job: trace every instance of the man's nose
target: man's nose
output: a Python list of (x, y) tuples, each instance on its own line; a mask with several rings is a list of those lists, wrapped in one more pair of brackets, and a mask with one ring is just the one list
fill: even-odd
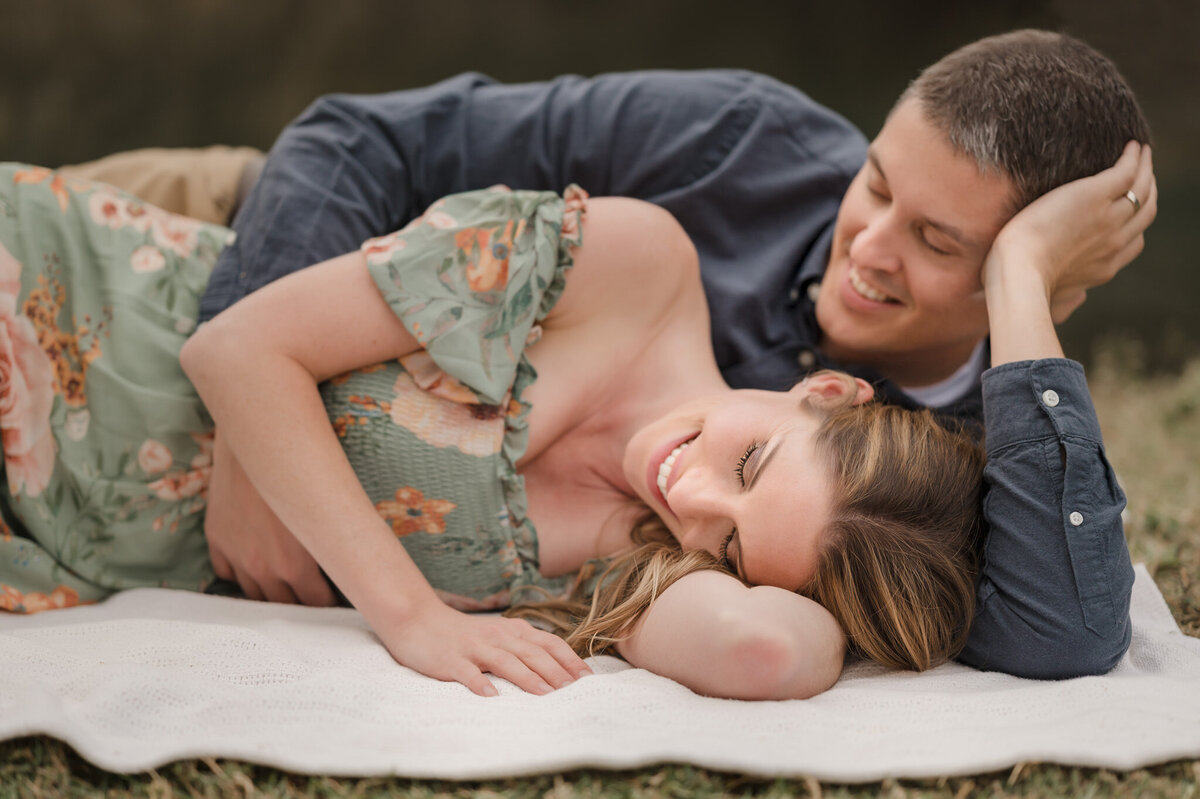
[(900, 239), (897, 221), (890, 208), (876, 212), (853, 238), (849, 251), (850, 258), (859, 266), (886, 271), (895, 271), (900, 267), (899, 244)]

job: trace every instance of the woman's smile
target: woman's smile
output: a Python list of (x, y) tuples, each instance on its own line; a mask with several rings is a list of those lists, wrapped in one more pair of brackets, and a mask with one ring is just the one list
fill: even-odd
[(647, 465), (647, 485), (651, 496), (657, 499), (661, 505), (670, 512), (670, 506), (666, 497), (675, 480), (671, 479), (673, 471), (676, 480), (683, 470), (675, 471), (674, 467), (680, 460), (682, 454), (699, 434), (698, 432), (690, 432), (686, 436), (673, 438), (655, 450)]

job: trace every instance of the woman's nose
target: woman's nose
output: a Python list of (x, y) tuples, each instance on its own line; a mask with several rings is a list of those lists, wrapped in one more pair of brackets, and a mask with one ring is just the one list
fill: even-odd
[(681, 523), (678, 539), (684, 551), (703, 549), (715, 555), (719, 550), (721, 542), (733, 526), (732, 513), (726, 493), (699, 469), (693, 469), (680, 478), (671, 489), (667, 502)]

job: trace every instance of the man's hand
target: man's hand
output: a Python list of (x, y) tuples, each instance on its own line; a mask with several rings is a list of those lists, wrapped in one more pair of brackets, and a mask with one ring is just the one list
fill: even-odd
[[(998, 235), (985, 265), (984, 285), (999, 277), (994, 270), (1036, 268), (1050, 302), (1053, 321), (1060, 324), (1084, 301), (1087, 290), (1111, 280), (1119, 270), (1130, 263), (1144, 248), (1144, 233), (1157, 213), (1157, 191), (1149, 146), (1130, 141), (1117, 163), (1100, 173), (1060, 186), (1033, 202), (1010, 220)], [(1139, 201), (1140, 209), (1125, 193), (1131, 191)]]
[(335, 605), (334, 594), (314, 559), (274, 514), (251, 483), (229, 449), (224, 445), (218, 429), (214, 449), (214, 462), (209, 488), (205, 532), (216, 576), (238, 583), (246, 595), (253, 599), (321, 606)]
[[(1093, 176), (1062, 185), (1024, 208), (1000, 231), (986, 258), (982, 275), (987, 301), (993, 366), (1021, 360), (1063, 357), (1055, 326), (1083, 302), (1087, 289), (1105, 283), (1139, 254), (1144, 246), (1144, 233), (1156, 214), (1157, 194), (1149, 147), (1131, 142), (1115, 165)], [(1137, 205), (1125, 194), (1131, 191), (1139, 199)]]

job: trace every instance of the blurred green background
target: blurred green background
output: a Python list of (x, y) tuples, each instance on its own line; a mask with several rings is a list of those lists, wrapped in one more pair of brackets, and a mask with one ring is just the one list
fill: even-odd
[(422, 3), (377, 0), (0, 0), (0, 157), (54, 166), (136, 147), (228, 143), (269, 147), (278, 131), (318, 95), (328, 92), (376, 92), (423, 85), (469, 69), (509, 81), (537, 80), (565, 72), (585, 74), (644, 68), (740, 67), (764, 72), (796, 85), (853, 120), (870, 137), (877, 131), (891, 103), (918, 70), (951, 49), (978, 37), (1019, 27), (1050, 27), (1082, 37), (1116, 61), (1138, 94), (1154, 129), (1161, 210), (1142, 257), (1089, 300), (1062, 331), (1068, 354), (1087, 362), (1103, 334), (1137, 339), (1147, 371), (1173, 370), (1200, 352), (1200, 271), (1194, 265), (1200, 245), (1193, 218), (1200, 210), (1200, 91), (1200, 0), (922, 0), (837, 0), (833, 2), (698, 0), (434, 0)]

